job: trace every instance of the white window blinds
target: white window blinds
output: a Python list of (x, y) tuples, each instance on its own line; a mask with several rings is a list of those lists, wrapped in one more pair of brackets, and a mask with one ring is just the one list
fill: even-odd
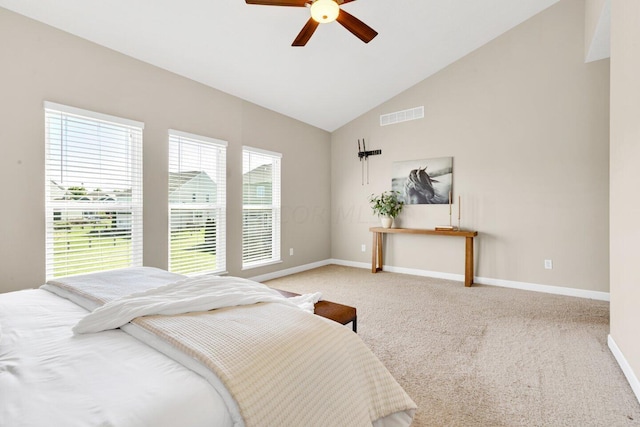
[(169, 130), (169, 137), (169, 267), (170, 271), (183, 274), (208, 273), (220, 273), (226, 271), (226, 142), (215, 139)]
[(57, 277), (142, 265), (142, 123), (52, 103), (45, 102), (45, 154), (46, 260), (46, 279)]
[(280, 261), (281, 207), (281, 183), (280, 178), (281, 154), (243, 146), (243, 268), (250, 268)]

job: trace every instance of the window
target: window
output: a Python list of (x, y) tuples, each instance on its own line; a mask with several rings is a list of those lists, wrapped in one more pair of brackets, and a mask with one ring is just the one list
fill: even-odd
[(243, 147), (243, 268), (250, 268), (280, 261), (281, 196), (280, 187), (280, 172), (281, 154), (266, 151), (248, 147)]
[(142, 265), (142, 123), (74, 108), (45, 101), (45, 167), (46, 185), (45, 189), (46, 227), (46, 278), (51, 278)]
[(170, 271), (183, 274), (208, 273), (212, 272), (223, 273), (226, 269), (226, 142), (210, 138), (169, 130), (169, 137), (169, 267)]

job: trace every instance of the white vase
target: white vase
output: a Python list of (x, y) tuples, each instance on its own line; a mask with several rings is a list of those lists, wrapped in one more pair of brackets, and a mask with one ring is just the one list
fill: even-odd
[(391, 227), (393, 223), (393, 219), (392, 217), (384, 216), (382, 217), (381, 218), (381, 223), (383, 228), (391, 228)]

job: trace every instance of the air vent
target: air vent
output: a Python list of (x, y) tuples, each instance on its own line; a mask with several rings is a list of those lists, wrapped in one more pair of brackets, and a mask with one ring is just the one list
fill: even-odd
[(420, 119), (424, 118), (424, 106), (414, 108), (396, 112), (380, 115), (380, 126), (385, 126), (402, 122)]

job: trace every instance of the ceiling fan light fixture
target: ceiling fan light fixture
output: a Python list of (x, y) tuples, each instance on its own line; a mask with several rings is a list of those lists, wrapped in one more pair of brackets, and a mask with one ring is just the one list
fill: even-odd
[(316, 0), (311, 6), (311, 15), (313, 19), (319, 23), (327, 23), (335, 21), (340, 13), (340, 9), (338, 4), (333, 0)]

